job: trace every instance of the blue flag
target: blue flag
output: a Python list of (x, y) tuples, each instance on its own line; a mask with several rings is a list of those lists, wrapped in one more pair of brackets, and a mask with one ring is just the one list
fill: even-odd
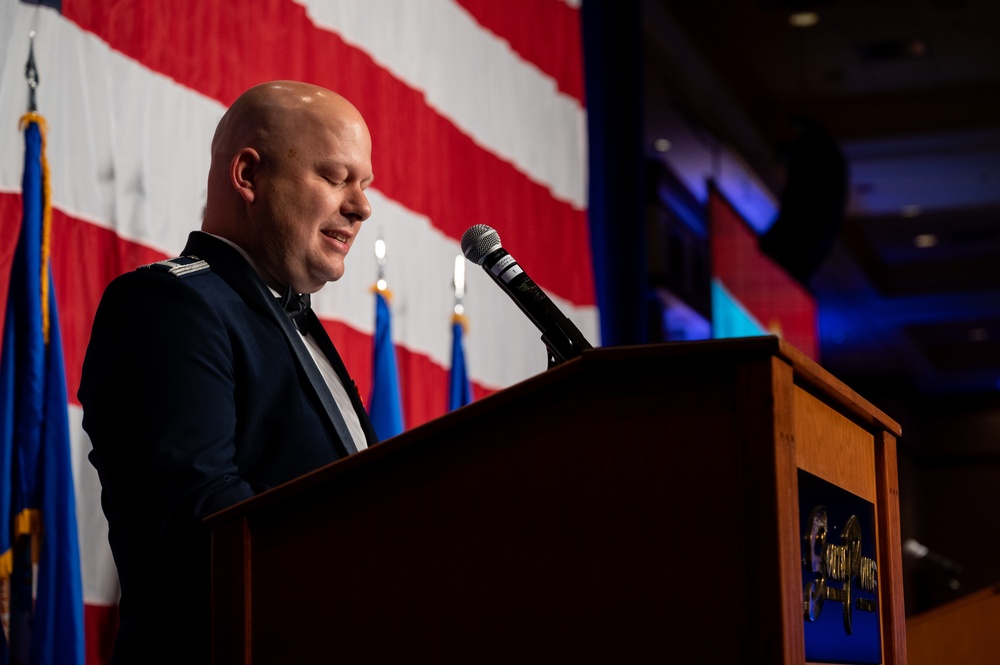
[(368, 408), (373, 427), (380, 440), (402, 433), (405, 429), (396, 356), (391, 333), (391, 314), (387, 299), (382, 291), (376, 290), (376, 319), (373, 354), (373, 371), (371, 395)]
[(51, 212), (48, 190), (48, 171), (44, 153), (44, 119), (31, 112), (22, 121), (25, 127), (25, 164), (22, 183), (23, 213), (21, 229), (12, 265), (0, 357), (0, 580), (8, 584), (10, 621), (7, 634), (0, 633), (0, 662), (18, 662), (30, 665), (81, 665), (84, 661), (83, 600), (69, 437), (66, 382), (56, 304), (48, 258)]
[(458, 315), (454, 315), (452, 325), (452, 343), (451, 366), (449, 378), (448, 412), (472, 402), (472, 397), (471, 385), (467, 373), (463, 343), (464, 327), (464, 319)]

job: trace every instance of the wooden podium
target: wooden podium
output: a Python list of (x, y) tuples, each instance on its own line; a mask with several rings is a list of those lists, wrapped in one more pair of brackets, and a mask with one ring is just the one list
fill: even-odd
[(1000, 631), (996, 630), (1000, 622), (1000, 585), (993, 585), (921, 614), (909, 618), (907, 622), (907, 646), (911, 654), (910, 665), (937, 665), (949, 663), (960, 663), (964, 665), (989, 665), (997, 662), (1000, 645)]
[[(703, 663), (805, 663), (802, 511), (798, 497), (800, 473), (807, 472), (874, 505), (878, 591), (875, 612), (882, 663), (906, 662), (895, 447), (899, 426), (791, 346), (774, 337), (598, 349), (485, 399), (212, 516), (214, 663), (417, 662), (454, 663), (569, 662), (670, 662), (686, 654)], [(837, 617), (842, 604), (827, 599), (825, 613)]]

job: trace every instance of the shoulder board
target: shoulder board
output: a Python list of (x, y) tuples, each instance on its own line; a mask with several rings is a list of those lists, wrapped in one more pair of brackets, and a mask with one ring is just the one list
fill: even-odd
[(194, 256), (183, 256), (141, 266), (138, 270), (150, 270), (167, 273), (179, 277), (184, 277), (211, 270), (209, 264), (204, 260)]

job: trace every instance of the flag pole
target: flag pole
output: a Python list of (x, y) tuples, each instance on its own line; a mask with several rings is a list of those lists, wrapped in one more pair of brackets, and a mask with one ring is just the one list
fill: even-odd
[(45, 140), (46, 124), (44, 119), (37, 111), (37, 102), (36, 93), (40, 80), (34, 56), (34, 46), (35, 30), (30, 30), (29, 35), (29, 52), (25, 67), (25, 76), (28, 88), (28, 106), (26, 114), (21, 118), (20, 126), (26, 128), (30, 122), (36, 124), (41, 137), (41, 147), (39, 153), (42, 172), (41, 177), (43, 212), (41, 231), (42, 236), (41, 253), (41, 298), (43, 339), (46, 345), (49, 341), (50, 315), (49, 291), (51, 275), (49, 269), (51, 234), (51, 196), (48, 167), (45, 148)]
[(468, 325), (468, 320), (464, 312), (464, 299), (466, 291), (466, 258), (462, 253), (455, 256), (452, 286), (453, 285), (454, 300), (452, 320), (452, 324), (461, 326), (461, 330), (458, 334), (464, 333)]
[(387, 256), (386, 244), (380, 233), (375, 243), (375, 252), (377, 263), (377, 280), (373, 289), (376, 302), (375, 331), (373, 341), (372, 387), (368, 410), (374, 428), (380, 440), (402, 433), (405, 428), (397, 361), (391, 331), (391, 311), (389, 305), (392, 296), (387, 286), (386, 276)]
[(466, 260), (463, 254), (458, 254), (455, 259), (453, 278), (454, 302), (453, 312), (456, 318), (464, 316), (465, 276), (465, 266)]
[(388, 291), (385, 277), (387, 262), (386, 244), (380, 233), (375, 243), (375, 251), (377, 266), (377, 279), (375, 287), (377, 291), (384, 293)]
[(36, 93), (39, 83), (39, 78), (37, 68), (35, 63), (33, 46), (35, 34), (33, 30), (29, 32), (29, 50), (28, 59), (25, 65), (25, 75), (27, 82), (29, 95), (28, 106), (28, 112), (33, 113), (37, 112)]
[(467, 321), (464, 311), (464, 299), (466, 291), (466, 260), (463, 254), (458, 254), (455, 259), (453, 277), (454, 302), (452, 320), (452, 354), (448, 390), (448, 410), (450, 411), (470, 403), (472, 399), (471, 385), (468, 380), (462, 339), (467, 325)]

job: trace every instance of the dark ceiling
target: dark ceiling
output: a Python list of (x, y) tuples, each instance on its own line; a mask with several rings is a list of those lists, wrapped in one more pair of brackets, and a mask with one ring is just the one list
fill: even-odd
[[(825, 2), (690, 0), (646, 0), (642, 11), (648, 57), (657, 59), (657, 70), (670, 81), (674, 104), (736, 149), (777, 196), (788, 178), (778, 149), (794, 136), (792, 118), (803, 116), (816, 120), (836, 139), (848, 165), (847, 201), (835, 245), (807, 282), (819, 302), (822, 364), (844, 380), (890, 380), (920, 395), (962, 394), (1000, 390), (1000, 3), (981, 0), (830, 0)], [(820, 18), (812, 27), (792, 27), (789, 16), (808, 9)]]

